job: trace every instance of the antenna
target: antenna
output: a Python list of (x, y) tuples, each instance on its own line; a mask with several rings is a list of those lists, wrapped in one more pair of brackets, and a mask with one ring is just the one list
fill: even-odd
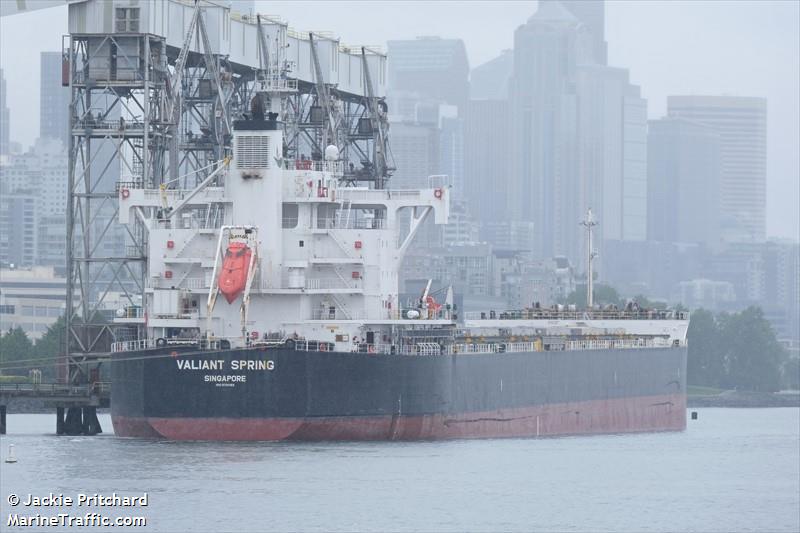
[(587, 236), (587, 309), (592, 309), (593, 305), (593, 271), (592, 264), (593, 260), (597, 255), (597, 253), (593, 251), (593, 227), (599, 224), (593, 218), (592, 210), (590, 207), (587, 211), (586, 217), (580, 224), (586, 228)]

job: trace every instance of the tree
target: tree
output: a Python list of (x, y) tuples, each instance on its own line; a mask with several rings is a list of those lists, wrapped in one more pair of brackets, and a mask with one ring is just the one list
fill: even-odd
[(770, 323), (765, 319), (760, 308), (752, 306), (739, 313), (730, 316), (722, 330), (722, 334), (725, 340), (727, 378), (725, 384), (730, 387), (751, 391), (773, 392), (780, 389), (781, 379), (781, 369), (785, 356), (783, 348), (778, 342)]
[(662, 301), (654, 301), (641, 294), (638, 294), (631, 299), (638, 303), (641, 308), (646, 309), (654, 309), (663, 310), (668, 308), (667, 303)]
[[(593, 285), (593, 299), (595, 303), (602, 305), (607, 305), (611, 304), (619, 306), (624, 305), (621, 300), (617, 291), (612, 287), (608, 285), (598, 284)], [(574, 291), (568, 296), (565, 302), (567, 304), (573, 304), (579, 306), (585, 306), (586, 302), (586, 285), (578, 285)]]
[(793, 390), (800, 390), (800, 357), (791, 357), (786, 360), (783, 366), (783, 388)]
[[(34, 354), (34, 349), (33, 344), (23, 329), (19, 326), (11, 329), (0, 338), (0, 371), (10, 366), (15, 366), (14, 362), (26, 359), (30, 359)], [(17, 368), (8, 370), (10, 374), (20, 374)]]
[(65, 334), (65, 320), (62, 315), (57, 321), (49, 326), (46, 332), (35, 344), (35, 348), (36, 357), (41, 360), (36, 362), (36, 366), (41, 369), (48, 378), (54, 378), (56, 373), (56, 360), (60, 355), (64, 354)]
[(688, 342), (688, 360), (687, 379), (690, 384), (714, 387), (719, 387), (725, 375), (725, 365), (723, 345), (718, 324), (713, 314), (706, 310), (701, 309), (692, 313), (687, 334)]
[(65, 320), (62, 315), (58, 320), (49, 326), (46, 332), (35, 344), (35, 349), (37, 357), (50, 357), (54, 358), (60, 355), (64, 352), (63, 348), (65, 336)]

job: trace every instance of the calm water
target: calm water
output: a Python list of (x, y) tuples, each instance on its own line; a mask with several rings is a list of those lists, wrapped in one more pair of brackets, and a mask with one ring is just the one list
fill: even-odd
[[(53, 415), (8, 415), (9, 434), (0, 438), (3, 458), (10, 443), (15, 444), (18, 464), (0, 464), (1, 530), (7, 530), (8, 494), (91, 493), (133, 495), (149, 492), (149, 506), (127, 513), (147, 517), (147, 528), (115, 528), (119, 530), (160, 531), (371, 530), (422, 531), (800, 531), (800, 409), (698, 409), (700, 420), (690, 421), (687, 432), (570, 438), (407, 443), (266, 444), (262, 443), (179, 443), (100, 437), (55, 437)], [(44, 516), (66, 511), (58, 508), (39, 510)], [(120, 514), (108, 508), (92, 509), (109, 515)], [(110, 419), (105, 415), (100, 421), (110, 433)]]

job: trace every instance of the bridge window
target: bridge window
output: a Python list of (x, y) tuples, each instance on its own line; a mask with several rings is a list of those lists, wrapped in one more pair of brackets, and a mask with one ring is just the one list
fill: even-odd
[(15, 312), (15, 306), (13, 305), (0, 305), (0, 314), (14, 314)]
[(298, 204), (294, 203), (282, 203), (282, 228), (287, 229), (296, 228), (298, 224), (299, 214), (299, 209)]
[(116, 32), (131, 32), (138, 33), (139, 31), (140, 8), (116, 8)]

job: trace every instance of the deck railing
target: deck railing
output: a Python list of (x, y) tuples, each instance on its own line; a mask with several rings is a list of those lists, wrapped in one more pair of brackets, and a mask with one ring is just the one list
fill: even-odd
[(465, 312), (464, 316), (466, 320), (689, 320), (689, 312), (669, 310), (609, 310), (605, 309), (601, 310), (539, 309), (526, 309), (510, 311), (495, 311)]
[[(566, 340), (555, 338), (526, 342), (490, 343), (465, 343), (441, 344), (434, 342), (423, 342), (403, 344), (363, 343), (353, 344), (348, 351), (381, 355), (427, 356), (436, 355), (507, 353), (517, 353), (551, 351), (571, 351), (656, 348), (668, 348), (675, 345), (676, 341), (661, 337), (644, 338), (594, 339)], [(111, 347), (112, 353), (149, 349), (159, 347), (155, 339), (142, 339), (130, 341), (114, 342)], [(294, 349), (300, 351), (333, 351), (337, 348), (333, 342), (309, 340), (291, 340)], [(204, 340), (192, 339), (173, 339), (166, 341), (170, 344), (199, 344), (202, 349), (222, 349), (219, 340), (212, 341), (209, 346)]]
[(343, 174), (344, 166), (343, 161), (321, 161), (306, 159), (283, 159), (283, 168), (286, 170), (303, 170), (321, 172), (325, 172), (337, 175)]
[(156, 347), (156, 339), (139, 339), (135, 340), (119, 341), (111, 344), (111, 352), (114, 353), (131, 351), (135, 351), (154, 348)]
[[(654, 338), (618, 339), (592, 339), (544, 343), (539, 341), (535, 342), (479, 343), (458, 343), (443, 345), (433, 342), (423, 342), (412, 344), (370, 344), (364, 343), (354, 344), (349, 351), (381, 355), (396, 355), (419, 356), (465, 354), (516, 353), (551, 351), (572, 351), (595, 350), (648, 348), (666, 348), (672, 346), (668, 338)], [(302, 340), (295, 342), (295, 349), (302, 351), (318, 351), (321, 344), (326, 345), (324, 350), (333, 350), (332, 343)]]

